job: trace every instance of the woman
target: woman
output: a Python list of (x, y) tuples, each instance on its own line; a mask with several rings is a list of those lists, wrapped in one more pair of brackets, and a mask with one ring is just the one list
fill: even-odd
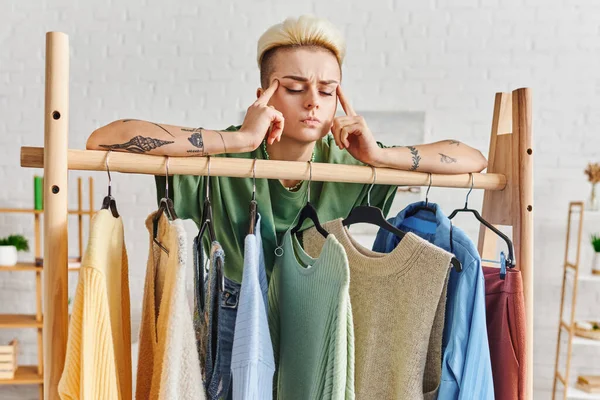
[[(125, 151), (155, 155), (182, 156), (214, 156), (295, 161), (331, 162), (450, 174), (480, 172), (488, 166), (481, 152), (455, 140), (447, 140), (429, 144), (398, 147), (386, 147), (376, 141), (363, 118), (354, 112), (341, 88), (342, 65), (345, 54), (345, 42), (340, 32), (326, 20), (301, 15), (298, 19), (290, 18), (268, 29), (259, 39), (257, 57), (262, 88), (257, 89), (257, 99), (248, 109), (241, 127), (232, 126), (222, 131), (175, 126), (128, 119), (115, 121), (94, 131), (88, 139), (86, 149)], [(241, 248), (248, 224), (247, 206), (251, 193), (251, 179), (219, 178), (211, 179), (211, 196), (217, 236), (227, 253), (226, 276), (238, 282), (241, 278)], [(306, 182), (283, 179), (279, 181), (257, 182), (257, 197), (264, 227), (262, 235), (274, 234), (275, 225), (279, 234), (286, 230), (306, 200)], [(369, 185), (311, 182), (311, 197), (322, 221), (346, 216), (350, 209), (361, 202)], [(176, 176), (174, 180), (174, 200), (178, 216), (200, 222), (204, 177)], [(386, 213), (395, 193), (395, 187), (377, 184), (372, 192), (372, 202)], [(266, 255), (272, 258), (275, 242), (273, 237), (264, 242)], [(159, 199), (164, 191), (164, 177), (156, 177)], [(349, 198), (345, 189), (350, 185), (359, 194), (358, 198)], [(347, 116), (335, 117), (338, 99)], [(340, 186), (337, 190), (321, 192), (332, 186)]]
[[(242, 125), (221, 131), (173, 126), (136, 120), (118, 120), (93, 132), (87, 143), (87, 149), (125, 151), (155, 155), (184, 156), (212, 156), (254, 159), (263, 159), (363, 165), (447, 174), (477, 172), (486, 168), (487, 162), (480, 152), (458, 141), (448, 140), (430, 144), (400, 147), (387, 147), (376, 141), (363, 118), (355, 113), (341, 88), (342, 66), (345, 53), (345, 42), (340, 32), (327, 21), (310, 16), (302, 16), (297, 19), (290, 18), (268, 29), (259, 39), (257, 57), (262, 87), (256, 90), (257, 99), (248, 109)], [(252, 179), (214, 177), (209, 180), (216, 236), (225, 251), (226, 299), (224, 318), (233, 324), (242, 272), (244, 239), (248, 232), (249, 220), (248, 206), (252, 193)], [(256, 183), (256, 196), (260, 214), (266, 268), (269, 276), (275, 259), (274, 251), (284, 233), (292, 224), (298, 212), (306, 204), (307, 185), (306, 181), (258, 179)], [(322, 222), (346, 216), (354, 206), (366, 203), (368, 185), (328, 182), (311, 182), (311, 200)], [(192, 218), (199, 226), (202, 213), (205, 176), (173, 176), (171, 184), (176, 211), (180, 218)], [(371, 193), (371, 203), (387, 214), (396, 192), (396, 186), (375, 185)], [(157, 190), (159, 198), (164, 194), (164, 177), (157, 177)], [(338, 99), (347, 116), (335, 117)], [(205, 237), (202, 245), (207, 253), (210, 248), (209, 239)], [(310, 220), (302, 228), (311, 227)]]

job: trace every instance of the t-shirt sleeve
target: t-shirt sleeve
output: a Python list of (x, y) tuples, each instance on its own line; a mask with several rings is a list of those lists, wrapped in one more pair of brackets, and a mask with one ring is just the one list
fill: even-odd
[[(192, 219), (198, 226), (202, 214), (203, 200), (205, 196), (204, 192), (205, 188), (205, 176), (184, 175), (169, 176), (169, 196), (172, 200), (174, 204), (176, 214), (181, 219)], [(165, 196), (166, 182), (165, 176), (157, 175), (155, 177), (157, 207), (162, 198)], [(236, 131), (242, 127), (232, 125), (222, 131)]]

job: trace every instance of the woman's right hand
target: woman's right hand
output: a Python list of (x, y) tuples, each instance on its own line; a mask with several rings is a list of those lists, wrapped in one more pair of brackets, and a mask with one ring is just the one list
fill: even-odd
[(284, 127), (284, 115), (273, 107), (267, 104), (279, 86), (279, 81), (275, 80), (248, 109), (239, 132), (248, 135), (251, 144), (254, 149), (258, 148), (265, 137), (269, 145), (280, 140)]

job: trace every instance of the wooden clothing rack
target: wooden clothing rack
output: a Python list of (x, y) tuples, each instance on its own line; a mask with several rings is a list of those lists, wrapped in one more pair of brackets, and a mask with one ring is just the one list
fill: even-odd
[[(44, 168), (44, 315), (43, 319), (44, 345), (44, 399), (58, 399), (57, 386), (62, 373), (65, 359), (68, 323), (67, 274), (68, 269), (67, 258), (67, 176), (68, 170), (82, 170), (105, 171), (106, 151), (68, 150), (69, 99), (69, 43), (67, 34), (49, 31), (46, 36), (46, 71), (44, 148), (21, 147), (21, 167)], [(495, 98), (487, 174), (474, 174), (474, 188), (485, 189), (482, 216), (492, 224), (512, 226), (517, 268), (522, 271), (527, 327), (527, 399), (533, 398), (533, 180), (532, 132), (531, 125), (531, 94), (529, 89), (521, 88), (509, 93), (497, 93)], [(167, 157), (113, 152), (110, 157), (112, 172), (164, 175)], [(370, 167), (313, 163), (312, 180), (366, 183), (371, 183), (373, 171)], [(310, 178), (308, 163), (280, 161), (258, 160), (256, 166), (256, 178), (301, 180)], [(211, 175), (252, 178), (253, 160), (225, 158), (214, 158), (211, 162)], [(377, 168), (377, 183), (385, 184), (428, 186), (430, 174), (382, 168)], [(207, 157), (169, 157), (169, 174), (207, 175)], [(432, 186), (441, 187), (469, 188), (471, 184), (470, 174), (450, 175), (432, 174)], [(479, 232), (479, 251), (483, 258), (496, 258), (496, 237), (484, 227)]]

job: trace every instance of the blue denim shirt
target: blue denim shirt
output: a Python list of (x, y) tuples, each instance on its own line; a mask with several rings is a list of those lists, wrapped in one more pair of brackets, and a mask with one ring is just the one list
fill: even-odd
[[(408, 206), (395, 217), (387, 220), (393, 225), (405, 232), (412, 232), (435, 245), (454, 254), (461, 263), (463, 270), (459, 273), (452, 269), (448, 281), (445, 321), (443, 339), (442, 379), (438, 396), (438, 400), (469, 399), (477, 399), (481, 400), (494, 399), (494, 390), (486, 324), (485, 303), (485, 283), (481, 265), (481, 260), (475, 245), (461, 229), (451, 225), (450, 221), (435, 203), (428, 203), (436, 212), (419, 211), (413, 216), (409, 216), (416, 207), (425, 205), (425, 202), (418, 202)], [(373, 246), (374, 251), (385, 253), (392, 251), (399, 241), (397, 236), (380, 228)]]

